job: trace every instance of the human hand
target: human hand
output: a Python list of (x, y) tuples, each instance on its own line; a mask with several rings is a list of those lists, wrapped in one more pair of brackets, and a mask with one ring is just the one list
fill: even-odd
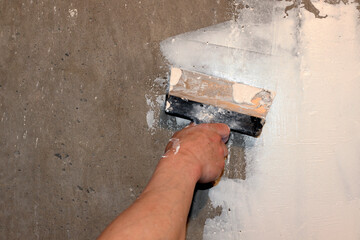
[(198, 124), (200, 125), (191, 124), (183, 129), (175, 133), (168, 144), (165, 151), (165, 157), (175, 157), (189, 164), (193, 168), (198, 170), (199, 174), (198, 182), (205, 183), (216, 180), (222, 173), (225, 163), (225, 157), (227, 156), (228, 152), (227, 148), (225, 144), (229, 138), (230, 130), (226, 124), (216, 123), (209, 124)]

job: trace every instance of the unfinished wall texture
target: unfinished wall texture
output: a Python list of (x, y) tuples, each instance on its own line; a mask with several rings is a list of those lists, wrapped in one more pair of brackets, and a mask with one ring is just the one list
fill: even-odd
[(187, 122), (164, 115), (162, 108), (166, 90), (168, 66), (173, 65), (276, 91), (277, 95), (261, 137), (257, 139), (233, 134), (229, 142), (230, 153), (223, 178), (215, 188), (198, 186), (189, 218), (187, 239), (341, 239), (354, 240), (360, 238), (360, 151), (360, 98), (360, 18), (358, 1), (321, 1), (299, 0), (289, 1), (183, 0), (179, 1), (159, 0), (137, 1), (0, 1), (0, 237), (6, 239), (94, 239), (123, 210), (139, 195), (149, 179), (169, 137)]
[[(211, 25), (230, 19), (229, 6), (226, 1), (191, 0), (179, 1), (35, 1), (0, 1), (0, 233), (1, 239), (94, 239), (111, 220), (131, 203), (140, 193), (149, 179), (173, 130), (158, 128), (154, 133), (149, 128), (146, 116), (150, 108), (146, 100), (154, 98), (154, 92), (165, 93), (165, 87), (160, 84), (154, 84), (154, 79), (166, 77), (168, 69), (159, 50), (159, 42), (171, 36)], [(201, 237), (203, 226), (196, 231)]]

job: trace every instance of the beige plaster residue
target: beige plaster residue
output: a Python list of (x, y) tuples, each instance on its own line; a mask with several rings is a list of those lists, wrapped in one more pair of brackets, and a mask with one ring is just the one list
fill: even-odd
[(262, 91), (262, 89), (257, 88), (242, 84), (236, 83), (234, 84), (233, 85), (233, 98), (235, 102), (243, 104), (253, 105), (255, 104), (251, 101), (256, 97), (256, 95)]
[(170, 84), (170, 86), (175, 86), (179, 81), (182, 75), (182, 70), (178, 68), (171, 68)]
[(268, 111), (275, 96), (275, 93), (262, 89), (238, 83), (234, 83), (232, 87), (233, 91), (233, 98), (236, 103), (241, 104), (241, 107), (244, 108), (252, 109), (258, 113), (259, 114), (265, 117)]

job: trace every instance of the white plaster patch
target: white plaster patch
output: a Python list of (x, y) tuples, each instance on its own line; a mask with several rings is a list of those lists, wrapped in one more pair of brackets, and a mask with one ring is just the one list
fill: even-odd
[(160, 112), (162, 109), (164, 105), (165, 99), (165, 95), (161, 95), (155, 96), (153, 97), (149, 95), (145, 95), (145, 98), (149, 109), (146, 115), (146, 120), (148, 127), (148, 129), (151, 133), (151, 135), (155, 134), (156, 130), (158, 127), (160, 119)]
[(172, 142), (172, 149), (175, 155), (179, 152), (180, 148), (180, 140), (176, 138), (172, 138), (171, 137), (170, 142)]
[(190, 120), (182, 118), (176, 117), (175, 120), (176, 120), (176, 124), (179, 126), (184, 127), (190, 124), (191, 122)]
[(358, 149), (360, 145), (360, 49), (358, 14), (355, 4), (346, 4), (332, 5), (321, 2), (314, 3), (330, 17), (323, 19), (316, 19), (313, 14), (302, 10), (302, 15), (292, 14), (283, 19), (283, 11), (288, 2), (275, 2), (268, 21), (259, 21), (249, 13), (243, 22), (229, 22), (178, 36), (162, 42), (161, 47), (164, 55), (171, 64), (188, 69), (202, 72), (258, 87), (276, 91), (277, 97), (267, 117), (267, 121), (260, 138), (256, 139), (245, 136), (245, 152), (247, 164), (246, 180), (222, 179), (218, 185), (210, 190), (209, 195), (213, 205), (222, 207), (222, 214), (206, 221), (203, 239), (317, 239), (339, 239), (356, 240), (360, 238), (360, 187), (360, 153)]
[(149, 129), (154, 129), (155, 121), (154, 114), (154, 110), (150, 109), (150, 111), (149, 109), (146, 115), (146, 119), (148, 126)]
[[(71, 18), (76, 17), (77, 17), (78, 14), (78, 10), (76, 9), (69, 9), (68, 11), (70, 15), (70, 17), (73, 17)], [(56, 11), (56, 8), (53, 9)]]

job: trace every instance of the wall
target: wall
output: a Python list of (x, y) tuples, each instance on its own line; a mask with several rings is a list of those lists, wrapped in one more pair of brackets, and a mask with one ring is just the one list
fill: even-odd
[(253, 139), (233, 134), (229, 143), (230, 153), (223, 178), (219, 185), (210, 190), (198, 185), (189, 219), (187, 239), (359, 239), (359, 205), (359, 115), (359, 5), (348, 1), (235, 1), (183, 0), (179, 1), (58, 1), (0, 2), (0, 210), (0, 234), (6, 239), (94, 239), (109, 222), (138, 196), (148, 180), (168, 139), (185, 122), (164, 115), (161, 109), (165, 92), (168, 67), (172, 64), (275, 90), (277, 95), (261, 138)]
[[(155, 93), (165, 93), (165, 87), (154, 83), (153, 79), (167, 77), (168, 68), (159, 50), (159, 42), (168, 37), (207, 26), (230, 19), (229, 10), (231, 6), (225, 1), (188, 0), (178, 1), (122, 1), (0, 1), (0, 212), (0, 235), (5, 239), (94, 239), (108, 223), (137, 197), (147, 182), (174, 128), (159, 128), (154, 132), (149, 127), (146, 116), (151, 107), (146, 101), (155, 97)], [(200, 229), (195, 229), (193, 235), (202, 233), (203, 224)]]
[(360, 110), (358, 93), (360, 89), (360, 49), (359, 4), (355, 2), (341, 1), (296, 1), (292, 2), (266, 1), (253, 1), (239, 1), (239, 11), (237, 21), (227, 22), (173, 37), (162, 43), (162, 50), (167, 59), (174, 65), (277, 91), (277, 95), (260, 138), (240, 137), (235, 135), (228, 145), (232, 150), (243, 149), (243, 155), (246, 163), (245, 172), (240, 178), (231, 177), (231, 172), (239, 172), (234, 166), (236, 161), (241, 161), (241, 156), (230, 155), (222, 181), (208, 192), (213, 206), (221, 209), (220, 215), (206, 221), (203, 239), (359, 239), (360, 201), (359, 174)]

